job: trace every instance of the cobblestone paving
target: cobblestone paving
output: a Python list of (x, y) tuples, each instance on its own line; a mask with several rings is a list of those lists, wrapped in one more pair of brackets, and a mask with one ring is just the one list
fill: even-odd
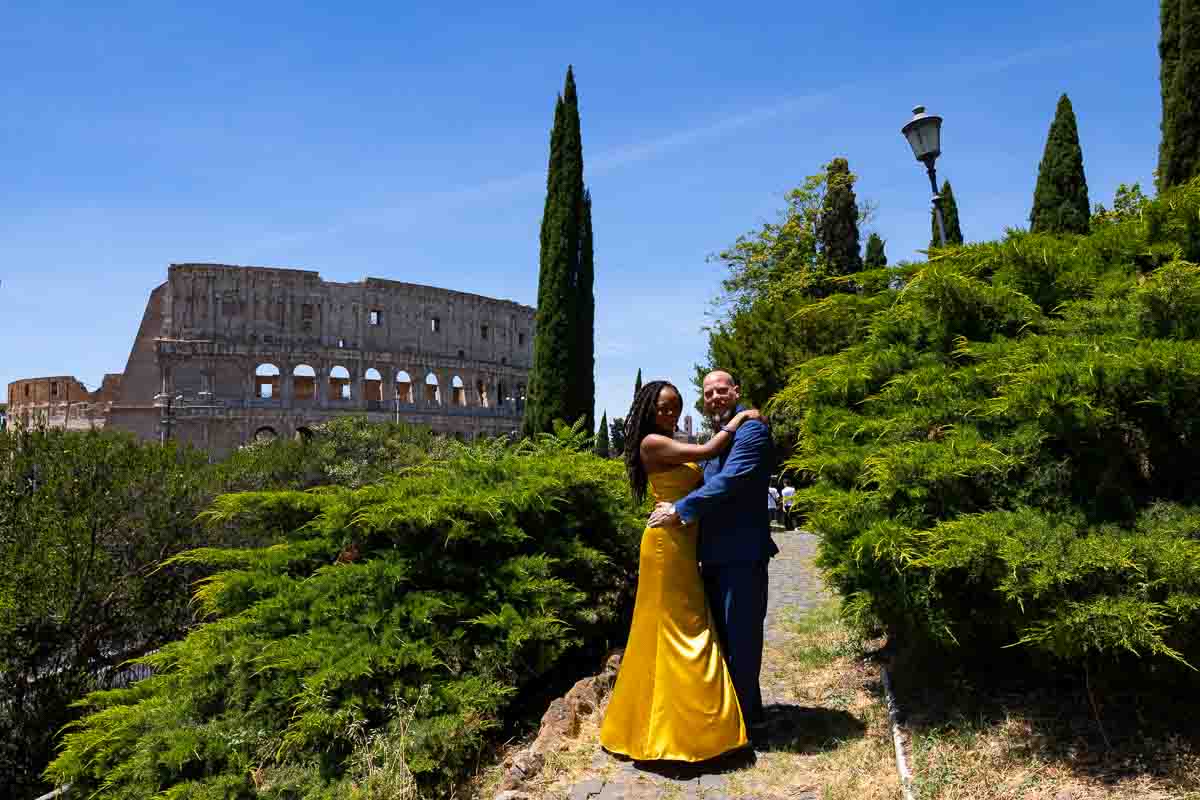
[[(647, 763), (619, 760), (601, 751), (595, 756), (587, 775), (570, 787), (566, 796), (570, 800), (753, 800), (762, 800), (769, 795), (754, 780), (755, 756), (747, 750), (703, 764)], [(787, 622), (821, 601), (826, 594), (812, 566), (816, 545), (815, 536), (797, 531), (781, 532), (776, 530), (772, 533), (781, 551), (770, 564), (765, 656), (761, 683), (766, 706), (784, 701), (784, 691), (777, 678), (778, 670), (771, 653), (772, 645), (781, 643), (788, 635)], [(815, 800), (819, 796), (814, 792), (790, 793), (789, 800)], [(736, 775), (736, 792), (729, 779)]]

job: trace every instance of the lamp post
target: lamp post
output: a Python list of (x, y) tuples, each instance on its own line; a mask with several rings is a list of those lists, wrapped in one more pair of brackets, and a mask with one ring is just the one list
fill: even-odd
[(942, 121), (941, 116), (925, 114), (925, 106), (918, 105), (913, 110), (913, 117), (902, 127), (902, 132), (912, 149), (917, 160), (925, 165), (933, 193), (932, 200), (940, 243), (944, 248), (946, 240), (941, 203), (942, 199), (938, 190), (934, 164), (940, 153), (940, 132)]

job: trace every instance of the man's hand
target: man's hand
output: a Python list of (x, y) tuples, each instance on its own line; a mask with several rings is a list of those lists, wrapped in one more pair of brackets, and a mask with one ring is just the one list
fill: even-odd
[(681, 523), (680, 518), (676, 512), (674, 504), (662, 502), (656, 505), (654, 510), (648, 520), (648, 527), (659, 527), (676, 526)]

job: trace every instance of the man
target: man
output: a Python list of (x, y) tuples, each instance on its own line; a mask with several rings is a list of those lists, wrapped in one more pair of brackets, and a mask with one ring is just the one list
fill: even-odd
[(794, 525), (793, 511), (795, 500), (796, 490), (790, 478), (785, 478), (782, 494), (783, 513), (785, 530), (792, 530)]
[[(768, 487), (773, 463), (773, 449), (769, 430), (761, 420), (748, 420), (736, 430), (731, 447), (721, 456), (705, 463), (703, 485), (674, 504), (660, 502), (648, 520), (651, 527), (700, 521), (698, 552), (706, 593), (746, 725), (753, 740), (764, 735), (760, 678), (767, 597), (767, 564), (779, 550), (771, 538), (768, 512), (761, 500)], [(739, 411), (740, 390), (729, 373), (717, 370), (706, 375), (702, 384), (704, 408), (715, 429), (719, 429)]]

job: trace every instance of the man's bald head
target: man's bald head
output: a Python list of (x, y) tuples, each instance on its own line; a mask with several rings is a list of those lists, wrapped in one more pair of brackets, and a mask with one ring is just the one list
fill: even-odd
[(702, 385), (705, 412), (711, 417), (716, 424), (725, 424), (736, 412), (736, 407), (740, 397), (740, 390), (729, 372), (722, 370), (715, 370), (708, 373), (704, 378)]

